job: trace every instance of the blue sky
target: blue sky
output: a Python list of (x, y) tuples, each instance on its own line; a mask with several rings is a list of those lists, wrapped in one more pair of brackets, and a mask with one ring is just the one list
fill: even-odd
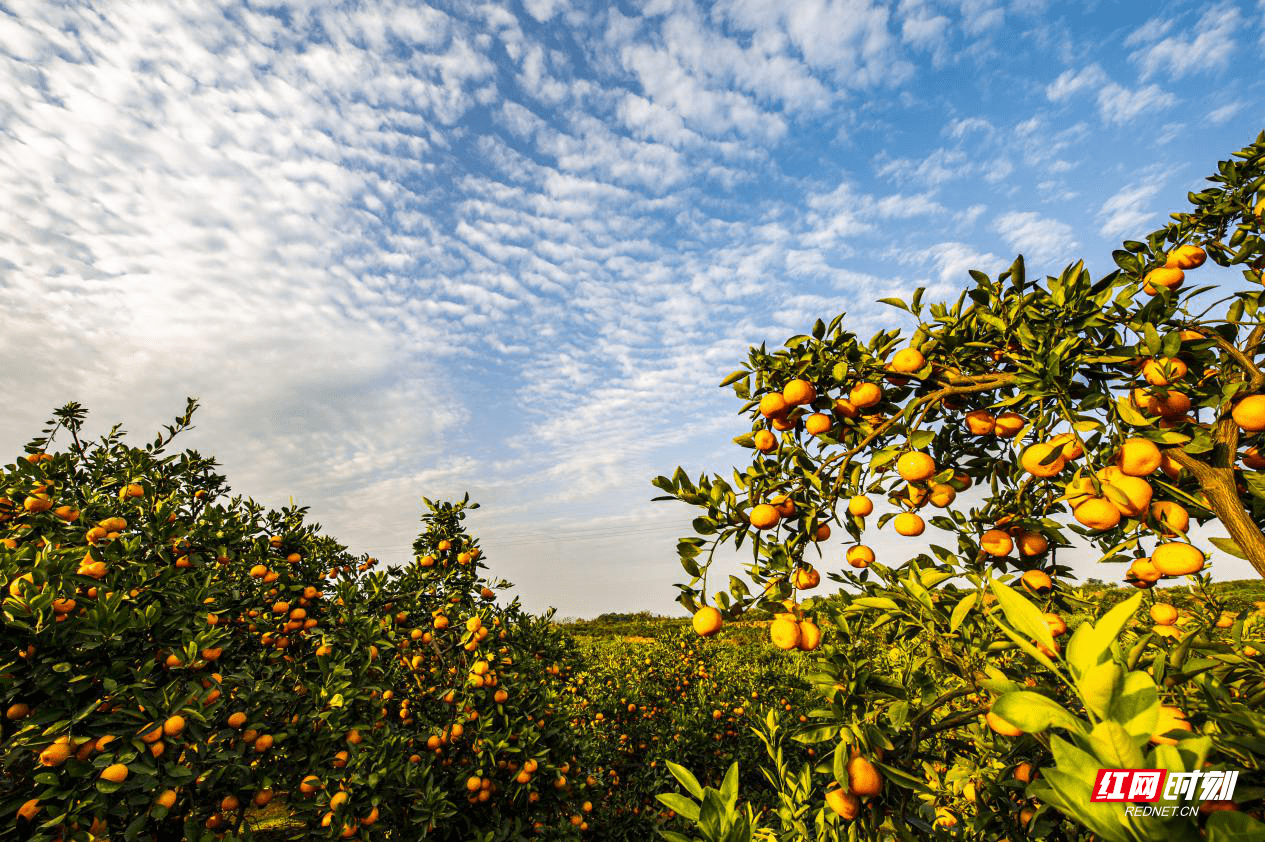
[[(471, 494), (485, 506), (473, 519), (494, 571), (515, 582), (528, 607), (587, 617), (604, 610), (670, 609), (678, 569), (673, 548), (690, 512), (650, 501), (649, 478), (675, 468), (723, 470), (742, 456), (728, 441), (743, 429), (732, 396), (714, 387), (753, 344), (777, 342), (844, 309), (857, 333), (899, 324), (875, 299), (927, 286), (932, 297), (956, 296), (970, 267), (993, 272), (1022, 252), (1036, 271), (1056, 271), (1078, 258), (1106, 272), (1112, 247), (1157, 227), (1223, 156), (1252, 140), (1262, 126), (1265, 3), (743, 0), (725, 2), (287, 3), (259, 7), (209, 2), (70, 4), (0, 0), (0, 354), (0, 445), (16, 451), (57, 404), (81, 400), (103, 429), (117, 419), (140, 437), (177, 413), (190, 393), (204, 402), (188, 445), (218, 455), (235, 489), (277, 506), (293, 498), (351, 548), (403, 560), (416, 527), (420, 498)], [(1248, 568), (1220, 560), (1218, 575), (1248, 575)], [(1084, 564), (1084, 572), (1109, 578), (1120, 571)]]

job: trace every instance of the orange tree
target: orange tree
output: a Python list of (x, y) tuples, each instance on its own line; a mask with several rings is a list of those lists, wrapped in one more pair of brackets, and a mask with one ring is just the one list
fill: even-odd
[[(1204, 540), (1265, 570), (1265, 452), (1265, 370), (1257, 363), (1265, 333), (1260, 284), (1265, 266), (1265, 138), (1235, 154), (1165, 227), (1113, 253), (1117, 269), (1095, 281), (1079, 262), (1055, 277), (1028, 279), (1022, 257), (995, 279), (972, 270), (972, 284), (951, 305), (885, 298), (914, 322), (912, 337), (885, 330), (866, 342), (845, 329), (842, 314), (776, 349), (752, 348), (745, 365), (727, 378), (753, 425), (736, 443), (753, 451), (751, 463), (731, 477), (658, 477), (655, 486), (702, 511), (678, 549), (689, 580), (679, 597), (704, 635), (754, 605), (777, 610), (770, 637), (780, 649), (817, 647), (816, 615), (835, 621), (816, 680), (826, 703), (799, 739), (833, 747), (817, 771), (828, 783), (816, 817), (818, 834), (876, 839), (916, 828), (967, 829), (978, 838), (1005, 838), (1024, 831), (1051, 838), (1197, 838), (1201, 824), (1224, 839), (1265, 832), (1260, 813), (1265, 666), (1259, 659), (1260, 623), (1227, 611), (1210, 588)], [(1089, 804), (1098, 768), (1203, 769), (1244, 771), (1233, 800), (1205, 800), (1202, 814), (1166, 819), (1127, 816), (1121, 804)], [(1198, 610), (1184, 623), (1150, 590), (1154, 625), (1136, 626), (1137, 597), (1110, 614), (1072, 581), (1065, 556), (1090, 546), (1107, 562), (1127, 564), (1123, 579), (1145, 592), (1163, 578), (1190, 577), (1201, 595)], [(930, 522), (946, 539), (907, 560), (879, 558), (864, 538), (869, 527), (917, 538)], [(746, 580), (731, 576), (727, 591), (707, 592), (715, 549), (728, 542), (752, 549)], [(820, 542), (840, 531), (850, 540), (842, 559), (826, 559), (828, 577), (848, 587), (831, 599), (802, 598), (804, 586), (820, 577)], [(1240, 292), (1197, 283), (1204, 261), (1241, 270), (1248, 287)], [(1190, 525), (1219, 521), (1229, 537), (1196, 538)], [(891, 647), (885, 660), (856, 653), (861, 640)]]
[[(117, 427), (95, 443), (82, 439), (83, 409), (70, 404), (0, 477), (0, 571), (5, 595), (0, 623), (0, 839), (187, 839), (251, 837), (248, 813), (273, 801), (302, 838), (417, 839), (503, 839), (576, 835), (584, 825), (576, 740), (557, 710), (573, 649), (547, 621), (493, 602), (477, 542), (461, 526), (469, 502), (428, 503), (412, 564), (374, 573), (374, 559), (355, 557), (304, 519), (303, 508), (267, 512), (251, 501), (229, 496), (212, 460), (193, 452), (167, 453), (172, 438), (191, 421), (192, 400), (184, 416), (145, 448), (126, 446)], [(53, 436), (67, 436), (65, 450), (53, 451)]]

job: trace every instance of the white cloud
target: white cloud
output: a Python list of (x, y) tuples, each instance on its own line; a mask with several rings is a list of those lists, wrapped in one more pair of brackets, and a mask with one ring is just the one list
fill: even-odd
[(1244, 104), (1240, 101), (1235, 101), (1219, 107), (1209, 112), (1207, 120), (1214, 125), (1221, 125), (1229, 121), (1241, 111)]
[(947, 136), (959, 139), (972, 132), (979, 132), (987, 134), (992, 134), (993, 126), (988, 120), (978, 117), (952, 119), (941, 132)]
[(1097, 216), (1102, 221), (1101, 232), (1104, 237), (1116, 239), (1124, 238), (1138, 239), (1146, 232), (1141, 229), (1156, 215), (1147, 209), (1147, 204), (1161, 191), (1163, 184), (1162, 174), (1152, 171), (1146, 181), (1126, 186), (1104, 202)]
[(962, 287), (970, 283), (969, 270), (974, 269), (991, 275), (1008, 265), (1008, 261), (990, 252), (982, 252), (970, 245), (959, 242), (941, 242), (921, 251), (929, 261), (941, 283), (958, 287)]
[(902, 158), (876, 161), (876, 174), (901, 184), (912, 183), (923, 185), (936, 186), (971, 173), (974, 169), (974, 164), (964, 151), (956, 149), (938, 148), (921, 159)]
[(995, 224), (1000, 235), (1014, 249), (1025, 256), (1029, 263), (1045, 263), (1058, 262), (1058, 268), (1077, 259), (1072, 253), (1078, 246), (1073, 229), (1065, 223), (1044, 217), (1035, 212), (1023, 211), (1004, 214), (996, 219)]
[(1107, 76), (1097, 64), (1091, 64), (1079, 69), (1070, 69), (1065, 71), (1052, 83), (1046, 89), (1046, 95), (1049, 100), (1056, 102), (1064, 100), (1084, 90), (1096, 88), (1107, 81)]
[(1176, 97), (1153, 84), (1136, 90), (1129, 89), (1114, 83), (1109, 83), (1100, 90), (1098, 96), (1099, 111), (1104, 120), (1118, 124), (1128, 123), (1147, 113), (1158, 114), (1171, 107), (1176, 103)]
[[(1134, 43), (1139, 46), (1129, 57), (1141, 68), (1141, 78), (1145, 80), (1162, 72), (1175, 79), (1196, 71), (1220, 70), (1226, 67), (1236, 46), (1235, 34), (1241, 29), (1241, 17), (1237, 8), (1228, 4), (1221, 4), (1207, 10), (1195, 25), (1188, 40), (1177, 35), (1155, 40), (1156, 36), (1168, 31), (1168, 26), (1159, 27)], [(1144, 27), (1135, 36), (1148, 28)]]

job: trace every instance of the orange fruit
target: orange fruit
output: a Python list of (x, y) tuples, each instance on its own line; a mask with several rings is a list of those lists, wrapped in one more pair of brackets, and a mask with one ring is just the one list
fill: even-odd
[(883, 779), (878, 770), (870, 760), (858, 754), (849, 760), (846, 768), (848, 779), (849, 790), (855, 795), (861, 797), (870, 797), (878, 795), (882, 791)]
[(39, 798), (31, 798), (22, 804), (17, 811), (17, 816), (22, 819), (27, 821), (31, 821), (37, 816), (41, 809)]
[(173, 715), (166, 720), (163, 725), (163, 734), (170, 737), (180, 735), (186, 726), (186, 722), (183, 716), (177, 715)]
[(120, 783), (128, 777), (129, 770), (126, 765), (119, 763), (108, 765), (100, 774), (100, 778), (106, 781), (116, 783)]
[(1265, 431), (1265, 395), (1251, 395), (1240, 400), (1234, 407), (1231, 414), (1235, 423), (1242, 429), (1249, 432), (1258, 432)]
[(840, 398), (835, 400), (831, 407), (834, 414), (847, 419), (854, 419), (858, 417), (860, 413), (859, 408), (847, 399)]
[(1193, 574), (1203, 569), (1206, 560), (1204, 554), (1200, 550), (1185, 542), (1169, 542), (1158, 545), (1152, 553), (1151, 560), (1153, 565), (1163, 576), (1176, 576)]
[(1170, 604), (1157, 602), (1151, 606), (1149, 612), (1150, 616), (1156, 625), (1165, 626), (1170, 626), (1174, 624), (1178, 617), (1178, 610)]
[(996, 427), (996, 419), (994, 415), (986, 410), (980, 409), (967, 413), (965, 417), (965, 425), (969, 433), (976, 435), (993, 435)]
[(723, 618), (719, 610), (711, 606), (703, 606), (693, 615), (692, 626), (695, 632), (702, 637), (709, 637), (719, 631), (723, 624)]
[(1049, 548), (1049, 542), (1040, 532), (1029, 530), (1021, 530), (1016, 537), (1016, 542), (1021, 556), (1028, 557), (1043, 555)]
[(1067, 632), (1067, 627), (1066, 623), (1060, 615), (1048, 612), (1043, 614), (1043, 618), (1050, 630), (1052, 636), (1056, 638), (1061, 636)]
[(850, 821), (856, 818), (861, 808), (861, 802), (856, 796), (846, 792), (841, 788), (836, 788), (826, 791), (826, 805), (837, 815), (846, 821)]
[(781, 393), (771, 393), (763, 396), (760, 401), (759, 406), (760, 413), (766, 418), (777, 418), (785, 416), (789, 408), (789, 405)]
[(888, 368), (892, 371), (905, 374), (913, 374), (923, 369), (926, 363), (925, 357), (919, 350), (912, 348), (907, 348), (899, 351), (894, 355)]
[(1050, 590), (1053, 586), (1052, 580), (1048, 574), (1040, 570), (1028, 570), (1023, 573), (1021, 577), (1021, 582), (1024, 587), (1031, 591), (1038, 593), (1042, 593)]
[(1142, 366), (1141, 373), (1148, 383), (1155, 386), (1167, 386), (1185, 377), (1188, 372), (1188, 368), (1184, 362), (1177, 358), (1163, 357), (1146, 360)]
[(892, 521), (893, 526), (897, 533), (904, 536), (911, 537), (921, 535), (925, 529), (925, 523), (922, 517), (912, 512), (903, 512), (895, 516)]
[(854, 384), (850, 391), (848, 401), (858, 409), (864, 409), (878, 404), (882, 399), (882, 390), (878, 385), (866, 382)]
[(1184, 273), (1180, 268), (1170, 267), (1162, 267), (1151, 270), (1144, 278), (1144, 291), (1151, 295), (1155, 295), (1162, 288), (1172, 290), (1180, 288), (1184, 279)]
[(1150, 558), (1140, 558), (1134, 560), (1126, 572), (1126, 579), (1136, 580), (1145, 584), (1152, 584), (1162, 578), (1163, 574), (1156, 569)]
[(812, 651), (819, 647), (821, 637), (821, 633), (819, 628), (812, 622), (808, 620), (804, 620), (799, 623), (800, 637), (798, 648), (803, 651)]
[(1157, 745), (1177, 745), (1177, 739), (1162, 736), (1175, 730), (1193, 731), (1191, 724), (1187, 721), (1184, 713), (1178, 708), (1166, 705), (1161, 705), (1158, 719), (1150, 742)]
[(849, 513), (859, 517), (865, 517), (872, 513), (874, 506), (870, 498), (864, 495), (856, 495), (850, 498), (848, 505), (848, 509)]
[(767, 430), (759, 430), (754, 435), (753, 440), (754, 448), (763, 453), (767, 453), (773, 451), (777, 445), (777, 437), (771, 432)]
[(805, 420), (805, 431), (811, 435), (821, 435), (830, 431), (832, 424), (832, 419), (830, 415), (822, 413), (816, 413), (808, 416)]
[(997, 436), (1004, 438), (1014, 438), (1023, 428), (1027, 422), (1022, 416), (1014, 412), (1007, 411), (997, 416), (994, 431)]
[(857, 545), (848, 549), (845, 555), (846, 560), (849, 565), (859, 569), (867, 567), (875, 560), (875, 555), (872, 549), (864, 545)]
[(945, 484), (935, 484), (930, 490), (929, 500), (934, 507), (941, 508), (945, 508), (953, 503), (956, 497), (956, 491), (951, 485)]
[(1134, 518), (1142, 518), (1149, 508), (1154, 490), (1147, 481), (1139, 477), (1120, 475), (1105, 481), (1103, 486), (1104, 494), (1111, 503), (1120, 511), (1121, 515)]
[(1007, 556), (1012, 551), (1014, 544), (1012, 536), (1000, 529), (990, 529), (984, 533), (980, 540), (981, 549), (990, 555), (997, 557)]
[(1069, 461), (1077, 459), (1084, 455), (1084, 450), (1081, 444), (1073, 433), (1068, 432), (1055, 435), (1049, 441), (1050, 445), (1062, 447), (1062, 455), (1064, 459)]
[(768, 529), (776, 526), (780, 519), (780, 515), (775, 507), (767, 504), (759, 504), (752, 509), (749, 518), (751, 525), (757, 529)]
[(1062, 454), (1062, 447), (1047, 442), (1032, 444), (1023, 451), (1020, 461), (1021, 467), (1027, 472), (1035, 477), (1046, 478), (1054, 476), (1061, 472), (1066, 466), (1066, 461)]
[(1120, 449), (1117, 460), (1120, 469), (1124, 474), (1134, 477), (1143, 477), (1151, 475), (1159, 468), (1162, 460), (1161, 451), (1155, 443), (1147, 439), (1134, 437), (1126, 439)]
[(831, 535), (831, 527), (827, 524), (820, 524), (811, 539), (816, 542), (820, 542), (828, 540)]
[(770, 624), (770, 637), (774, 646), (784, 651), (795, 649), (799, 646), (801, 638), (800, 625), (792, 618), (785, 616), (780, 616)]
[(770, 422), (771, 427), (776, 431), (783, 432), (795, 429), (798, 424), (798, 417), (782, 416), (774, 416)]
[(910, 451), (901, 455), (897, 461), (897, 470), (901, 477), (909, 482), (923, 481), (935, 475), (936, 471), (936, 464), (930, 455), (919, 451)]
[(790, 406), (798, 406), (810, 404), (815, 400), (817, 394), (814, 386), (806, 380), (796, 379), (789, 382), (782, 391), (782, 395), (786, 404)]
[(1174, 249), (1168, 254), (1165, 264), (1165, 268), (1177, 268), (1183, 270), (1197, 268), (1206, 261), (1206, 253), (1201, 247), (1191, 244), (1184, 244)]
[(806, 568), (799, 568), (795, 571), (792, 581), (793, 585), (796, 589), (805, 590), (813, 589), (820, 584), (820, 573), (812, 567)]
[(1003, 736), (1014, 737), (1021, 736), (1024, 732), (1015, 726), (994, 713), (990, 709), (985, 716), (986, 724), (996, 733)]
[(1185, 533), (1189, 526), (1189, 515), (1186, 509), (1176, 502), (1166, 501), (1158, 501), (1151, 504), (1151, 519), (1161, 527), (1160, 531)]

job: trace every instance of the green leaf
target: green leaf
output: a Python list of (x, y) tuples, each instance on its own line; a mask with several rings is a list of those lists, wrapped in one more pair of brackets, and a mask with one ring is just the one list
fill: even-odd
[(954, 608), (950, 618), (950, 622), (949, 627), (951, 632), (955, 632), (962, 623), (978, 598), (978, 594), (973, 592), (961, 599)]
[(750, 372), (744, 369), (735, 371), (728, 375), (720, 384), (720, 389), (731, 385), (736, 382), (749, 376)]
[(991, 586), (1007, 619), (1014, 628), (1038, 643), (1042, 644), (1048, 649), (1054, 649), (1053, 636), (1040, 610), (1027, 599), (1001, 581), (993, 580)]
[(1111, 646), (1117, 639), (1130, 618), (1135, 614), (1142, 600), (1142, 593), (1138, 592), (1114, 607), (1095, 624), (1083, 623), (1073, 635), (1067, 649), (1067, 660), (1078, 675), (1082, 675), (1105, 660), (1109, 655)]
[(1144, 767), (1145, 759), (1136, 739), (1129, 734), (1118, 722), (1104, 721), (1097, 724), (1089, 734), (1089, 743), (1092, 750), (1104, 768), (1114, 768), (1135, 769)]
[(1149, 426), (1155, 423), (1157, 419), (1148, 417), (1141, 414), (1133, 405), (1131, 401), (1128, 397), (1122, 397), (1117, 399), (1116, 403), (1117, 411), (1123, 421), (1132, 426)]
[(1206, 842), (1260, 842), (1265, 839), (1265, 824), (1240, 811), (1219, 811), (1213, 813), (1208, 819), (1206, 826)]
[(1078, 679), (1077, 684), (1087, 709), (1100, 719), (1108, 717), (1112, 702), (1120, 689), (1123, 679), (1123, 669), (1112, 660), (1090, 668)]
[(695, 798), (701, 799), (703, 795), (703, 788), (695, 777), (689, 770), (682, 766), (671, 761), (665, 761), (665, 764), (669, 771), (684, 788)]
[(878, 303), (887, 304), (910, 313), (910, 309), (906, 303), (900, 298), (890, 297), (892, 298), (886, 298), (878, 299)]
[(1004, 694), (993, 704), (992, 709), (994, 713), (1027, 733), (1041, 733), (1052, 727), (1059, 727), (1077, 734), (1085, 734), (1088, 726), (1084, 722), (1053, 700), (1041, 694), (1030, 691), (1018, 691)]
[(696, 822), (699, 816), (699, 806), (693, 801), (679, 794), (672, 793), (670, 794), (660, 794), (656, 796), (657, 800), (662, 803), (669, 809), (674, 811), (689, 822)]
[(1248, 557), (1239, 545), (1233, 539), (1226, 537), (1208, 537), (1209, 542), (1224, 552), (1241, 559), (1248, 559)]

